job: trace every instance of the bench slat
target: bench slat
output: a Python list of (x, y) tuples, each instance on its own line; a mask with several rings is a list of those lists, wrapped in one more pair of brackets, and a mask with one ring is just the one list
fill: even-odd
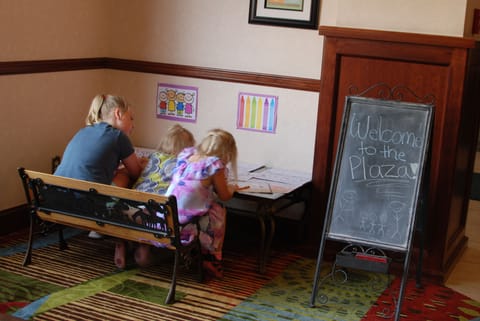
[(93, 230), (99, 233), (122, 239), (149, 244), (152, 243), (148, 241), (156, 242), (164, 244), (172, 249), (174, 249), (173, 245), (170, 245), (170, 240), (165, 238), (157, 238), (151, 233), (136, 230), (110, 224), (100, 225), (94, 221), (87, 219), (64, 215), (66, 214), (52, 212), (47, 214), (47, 213), (40, 211), (35, 212), (39, 218), (46, 221), (81, 229)]

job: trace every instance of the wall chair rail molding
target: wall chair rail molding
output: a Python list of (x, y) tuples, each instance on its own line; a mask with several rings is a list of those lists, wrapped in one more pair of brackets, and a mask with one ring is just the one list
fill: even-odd
[(7, 75), (80, 70), (97, 69), (109, 69), (158, 74), (205, 79), (220, 81), (284, 88), (307, 91), (318, 92), (320, 87), (320, 80), (307, 78), (257, 73), (183, 65), (144, 61), (113, 58), (80, 58), (78, 59), (42, 60), (36, 61), (16, 61), (0, 62), (0, 75)]
[(0, 62), (0, 75), (30, 74), (36, 73), (53, 72), (70, 71), (79, 70), (100, 69), (104, 68), (107, 58), (80, 58), (78, 59), (64, 59), (46, 60), (24, 61), (6, 61)]

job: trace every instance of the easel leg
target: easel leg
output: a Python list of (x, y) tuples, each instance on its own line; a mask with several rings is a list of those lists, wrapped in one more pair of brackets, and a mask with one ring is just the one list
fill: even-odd
[(315, 272), (313, 285), (312, 289), (312, 293), (310, 301), (310, 307), (315, 307), (315, 303), (316, 299), (318, 293), (319, 281), (321, 270), (322, 259), (323, 255), (325, 238), (323, 236), (322, 238), (317, 259), (316, 270)]
[(408, 277), (408, 272), (410, 261), (410, 251), (412, 250), (409, 250), (406, 255), (404, 266), (402, 279), (399, 293), (397, 305), (395, 313), (395, 319), (393, 320), (397, 321), (400, 320), (401, 308), (406, 285)]

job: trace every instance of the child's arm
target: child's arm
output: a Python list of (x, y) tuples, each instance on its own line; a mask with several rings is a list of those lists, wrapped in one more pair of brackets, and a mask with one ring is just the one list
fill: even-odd
[(214, 174), (212, 178), (213, 185), (218, 197), (223, 201), (226, 201), (232, 198), (235, 191), (237, 191), (239, 187), (236, 185), (232, 185), (227, 183), (227, 180), (225, 174), (225, 169), (221, 169)]

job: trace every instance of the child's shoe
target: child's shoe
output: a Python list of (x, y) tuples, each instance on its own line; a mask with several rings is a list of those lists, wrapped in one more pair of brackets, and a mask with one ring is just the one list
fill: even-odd
[(96, 239), (101, 239), (103, 238), (103, 234), (101, 234), (95, 231), (90, 231), (88, 235), (89, 238)]
[(203, 263), (203, 268), (205, 272), (209, 275), (218, 279), (223, 279), (224, 275), (223, 271), (223, 267), (221, 261), (215, 260), (204, 260)]

